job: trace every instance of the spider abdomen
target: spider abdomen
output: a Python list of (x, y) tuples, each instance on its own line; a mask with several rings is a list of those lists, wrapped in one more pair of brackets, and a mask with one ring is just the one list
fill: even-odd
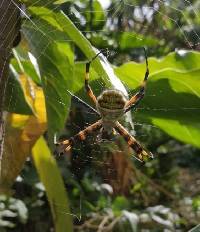
[(103, 91), (101, 95), (97, 98), (98, 105), (97, 107), (105, 108), (106, 109), (113, 110), (124, 109), (126, 102), (127, 101), (124, 95), (121, 91), (113, 89), (111, 89)]
[(127, 101), (124, 95), (121, 91), (113, 89), (109, 89), (104, 91), (103, 91), (101, 95), (97, 98), (97, 108), (102, 117), (102, 120), (105, 121), (113, 121), (117, 120), (122, 116), (124, 112), (124, 108)]

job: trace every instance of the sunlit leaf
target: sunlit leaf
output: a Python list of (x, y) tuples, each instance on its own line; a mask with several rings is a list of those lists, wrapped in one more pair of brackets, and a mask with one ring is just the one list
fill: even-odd
[[(70, 98), (66, 91), (73, 89), (73, 81), (82, 83), (82, 89), (84, 86), (84, 73), (81, 77), (74, 76), (72, 80), (73, 57), (69, 43), (63, 42), (62, 41), (71, 39), (83, 52), (89, 60), (96, 55), (95, 51), (89, 42), (81, 33), (64, 13), (60, 12), (54, 13), (50, 12), (47, 8), (41, 7), (34, 7), (34, 6), (30, 8), (31, 12), (36, 16), (40, 18), (37, 22), (37, 27), (36, 29), (32, 23), (28, 22), (23, 26), (23, 31), (31, 47), (33, 54), (37, 57), (40, 68), (42, 83), (45, 95), (47, 111), (49, 137), (52, 138), (54, 133), (59, 131), (64, 127), (64, 123), (69, 110), (69, 102)], [(121, 90), (126, 94), (127, 94), (126, 90), (121, 82), (115, 75), (109, 63), (102, 57), (105, 60), (101, 62), (98, 57), (94, 62), (94, 66), (95, 70), (108, 86), (116, 86), (114, 87)], [(54, 35), (56, 30), (56, 36)]]
[[(199, 119), (200, 111), (200, 65), (200, 54), (195, 52), (183, 52), (181, 53), (174, 53), (170, 54), (161, 60), (149, 59), (149, 64), (150, 74), (147, 86), (147, 91), (144, 99), (139, 106), (137, 111), (135, 113), (136, 120), (138, 120), (150, 122), (159, 127), (170, 135), (186, 143), (192, 144), (200, 148), (200, 142), (199, 138), (200, 134), (200, 123)], [(132, 91), (136, 89), (139, 85), (144, 77), (145, 69), (145, 64), (140, 64), (132, 62), (123, 65), (115, 70), (116, 72)]]
[(53, 217), (56, 232), (67, 232), (65, 231), (72, 232), (72, 215), (70, 214), (69, 203), (65, 189), (63, 181), (60, 174), (60, 171), (43, 137), (41, 137), (36, 143), (32, 150), (32, 154), (34, 161), (35, 165), (41, 180), (45, 187), (48, 199), (51, 209)]
[(65, 3), (70, 1), (72, 0), (58, 0), (53, 3), (56, 5), (57, 5)]
[(34, 56), (29, 52), (26, 51), (28, 50), (22, 49), (25, 47), (21, 46), (18, 46), (18, 49), (14, 49), (13, 52), (15, 59), (14, 57), (11, 61), (12, 66), (13, 66), (17, 73), (24, 73), (36, 83), (39, 85), (41, 85), (41, 80), (38, 65), (36, 60)]
[[(61, 14), (56, 14), (56, 19), (57, 21), (64, 31), (71, 39), (82, 51), (88, 59), (89, 60), (96, 55), (95, 49), (94, 49), (90, 43), (76, 27), (70, 19), (63, 13), (59, 13)], [(100, 58), (104, 60), (102, 62), (98, 56), (91, 65), (95, 68), (94, 69), (98, 74), (104, 80), (108, 87), (109, 86), (113, 86), (117, 89), (121, 89), (126, 95), (126, 91), (123, 85), (120, 81), (114, 74), (111, 65), (102, 57)]]
[(30, 22), (26, 22), (23, 27), (23, 31), (26, 37), (31, 48), (32, 52), (37, 59), (39, 65), (41, 76), (42, 86), (44, 91), (47, 113), (49, 138), (52, 144), (52, 139), (54, 134), (62, 129), (69, 111), (70, 101), (70, 97), (67, 93), (67, 90), (71, 90), (73, 81), (73, 54), (69, 43), (65, 42), (68, 38), (62, 32), (57, 24), (54, 19), (46, 8), (42, 8), (32, 7), (32, 12), (37, 14), (41, 16), (41, 20), (37, 20), (37, 28)]
[(29, 115), (33, 113), (31, 106), (27, 100), (24, 91), (21, 80), (22, 81), (19, 77), (19, 75), (16, 71), (12, 65), (10, 71), (10, 77), (9, 75), (8, 79), (5, 92), (5, 98), (4, 109), (9, 112), (17, 113), (21, 114), (25, 114)]
[[(26, 97), (29, 101), (31, 105), (34, 110), (34, 115), (28, 116), (30, 115), (10, 114), (7, 115), (7, 120), (5, 142), (5, 146), (3, 155), (1, 161), (1, 191), (4, 187), (6, 191), (12, 185), (15, 179), (19, 174), (23, 166), (26, 159), (30, 154), (32, 147), (37, 140), (45, 131), (47, 127), (45, 103), (42, 89), (40, 87), (36, 86), (34, 82), (30, 80), (26, 77), (21, 75), (24, 91), (26, 93)], [(32, 93), (30, 91), (26, 91), (26, 86), (31, 87)], [(34, 93), (34, 98), (30, 95)]]

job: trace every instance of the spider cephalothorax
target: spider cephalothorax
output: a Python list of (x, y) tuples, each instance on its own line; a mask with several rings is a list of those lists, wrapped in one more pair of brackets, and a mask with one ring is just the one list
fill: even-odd
[(101, 119), (89, 126), (84, 129), (74, 136), (66, 140), (57, 143), (59, 146), (62, 153), (66, 152), (77, 142), (81, 140), (85, 140), (88, 134), (90, 134), (95, 131), (101, 130), (109, 134), (111, 134), (113, 130), (117, 131), (120, 135), (124, 137), (129, 146), (134, 150), (135, 154), (135, 158), (142, 162), (148, 157), (153, 157), (152, 153), (145, 151), (138, 141), (131, 135), (128, 132), (118, 121), (124, 114), (133, 108), (135, 108), (140, 101), (144, 96), (145, 91), (146, 83), (149, 73), (147, 57), (145, 50), (146, 66), (146, 71), (145, 76), (139, 91), (133, 96), (128, 100), (120, 90), (113, 89), (109, 89), (105, 90), (96, 98), (88, 82), (89, 80), (89, 71), (91, 62), (102, 52), (99, 52), (90, 62), (86, 63), (85, 88), (89, 96), (95, 104), (97, 111), (93, 109), (93, 111), (99, 115)]

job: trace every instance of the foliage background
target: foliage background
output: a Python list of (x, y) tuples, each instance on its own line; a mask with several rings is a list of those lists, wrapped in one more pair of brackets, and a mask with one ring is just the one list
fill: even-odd
[[(22, 39), (19, 45), (14, 49), (10, 67), (10, 75), (7, 83), (5, 109), (10, 112), (7, 117), (5, 145), (1, 167), (4, 168), (1, 182), (10, 187), (16, 177), (13, 187), (14, 193), (11, 199), (1, 195), (0, 222), (2, 231), (72, 231), (72, 220), (74, 231), (165, 231), (187, 231), (198, 224), (200, 205), (199, 159), (200, 135), (200, 83), (199, 24), (199, 12), (200, 5), (198, 1), (130, 1), (110, 1), (109, 7), (104, 9), (99, 1), (30, 1), (25, 1), (28, 18), (22, 14), (21, 34)], [(142, 165), (131, 158), (131, 152), (119, 136), (108, 142), (97, 142), (98, 134), (90, 137), (84, 142), (76, 146), (68, 157), (57, 157), (58, 168), (52, 155), (56, 152), (52, 140), (56, 132), (62, 138), (67, 138), (98, 119), (93, 113), (81, 104), (66, 91), (69, 90), (92, 106), (84, 90), (84, 82), (85, 62), (93, 57), (95, 53), (92, 46), (98, 49), (108, 48), (109, 52), (108, 59), (115, 73), (121, 82), (112, 75), (111, 66), (107, 63), (103, 65), (98, 58), (92, 65), (90, 84), (97, 96), (104, 88), (112, 86), (126, 88), (130, 96), (137, 90), (145, 72), (143, 45), (148, 50), (150, 74), (146, 96), (132, 116), (124, 119), (123, 124), (150, 150), (155, 154), (155, 159)], [(131, 127), (132, 119), (135, 126)]]

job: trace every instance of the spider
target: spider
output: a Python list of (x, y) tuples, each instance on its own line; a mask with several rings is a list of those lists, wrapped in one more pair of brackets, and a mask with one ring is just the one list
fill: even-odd
[[(69, 151), (75, 143), (85, 140), (88, 135), (100, 130), (106, 135), (111, 135), (115, 132), (117, 132), (124, 138), (127, 143), (135, 152), (134, 156), (138, 161), (144, 162), (148, 157), (153, 158), (152, 153), (144, 150), (144, 149), (140, 144), (118, 121), (124, 114), (132, 109), (134, 110), (144, 96), (145, 92), (146, 84), (149, 74), (148, 61), (146, 51), (144, 47), (145, 58), (146, 64), (146, 70), (144, 79), (142, 83), (138, 92), (128, 100), (125, 96), (120, 90), (114, 89), (106, 89), (96, 98), (89, 84), (89, 74), (91, 62), (99, 55), (102, 51), (96, 54), (90, 61), (86, 63), (85, 82), (85, 89), (87, 93), (96, 106), (96, 110), (89, 106), (94, 112), (100, 116), (100, 118), (98, 121), (87, 127), (72, 137), (66, 140), (55, 143), (59, 146), (60, 153), (64, 153)], [(87, 105), (82, 100), (81, 102)]]

